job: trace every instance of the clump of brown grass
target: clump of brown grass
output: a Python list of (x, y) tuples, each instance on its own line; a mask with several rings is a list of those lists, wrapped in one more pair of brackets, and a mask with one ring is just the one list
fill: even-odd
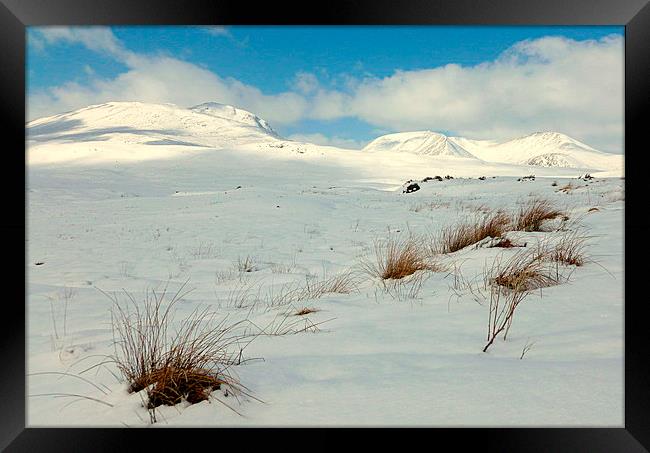
[(414, 300), (418, 299), (424, 284), (429, 279), (430, 273), (420, 271), (401, 279), (395, 279), (381, 280), (382, 284), (383, 290), (393, 298), (399, 300)]
[(575, 189), (577, 188), (570, 182), (559, 189), (558, 190), (559, 192), (568, 193), (569, 193)]
[(348, 294), (358, 290), (358, 283), (353, 271), (346, 271), (320, 281), (313, 281), (307, 280), (304, 288), (303, 299), (313, 299), (322, 297), (325, 294)]
[(431, 260), (428, 256), (426, 246), (422, 240), (411, 237), (404, 239), (393, 238), (383, 241), (374, 241), (375, 261), (362, 261), (362, 267), (364, 271), (372, 276), (385, 280), (391, 279), (398, 280), (413, 274), (418, 271), (425, 270), (435, 271), (438, 267)]
[(539, 244), (537, 247), (517, 253), (503, 263), (498, 256), (485, 272), (485, 284), (490, 290), (489, 316), (487, 334), (487, 343), (484, 348), (483, 353), (491, 346), (501, 332), (505, 340), (513, 321), (516, 309), (533, 290), (558, 284), (562, 278), (557, 269), (553, 270), (549, 264), (549, 249), (543, 244)]
[(556, 208), (552, 205), (550, 201), (538, 198), (534, 198), (520, 207), (515, 224), (515, 229), (519, 231), (525, 231), (529, 232), (536, 231), (543, 231), (542, 229), (544, 222), (561, 217), (566, 218), (564, 211)]
[(565, 233), (562, 237), (549, 251), (550, 260), (568, 265), (583, 266), (587, 260), (586, 251), (588, 237), (581, 235), (576, 231)]
[(300, 309), (293, 315), (296, 316), (302, 316), (306, 315), (320, 311), (320, 310), (315, 308), (309, 307), (305, 307)]
[(499, 210), (488, 212), (484, 217), (471, 222), (463, 222), (443, 228), (439, 235), (433, 241), (432, 252), (445, 254), (454, 252), (476, 243), (488, 237), (498, 238), (502, 236), (508, 229), (512, 221), (511, 217), (505, 212)]
[(484, 279), (485, 289), (490, 288), (490, 307), (488, 325), (487, 343), (484, 348), (483, 353), (492, 345), (498, 335), (502, 333), (505, 341), (513, 321), (515, 311), (519, 304), (534, 290), (559, 284), (571, 277), (560, 270), (559, 264), (579, 266), (583, 265), (587, 259), (585, 252), (587, 237), (576, 230), (564, 234), (557, 242), (544, 241), (529, 249), (519, 252), (503, 262), (499, 256), (484, 272)]
[(554, 285), (560, 282), (559, 275), (548, 265), (553, 253), (544, 245), (540, 243), (537, 247), (519, 252), (503, 263), (500, 256), (496, 258), (486, 275), (487, 284), (503, 287), (515, 291), (529, 291)]
[[(243, 392), (244, 388), (230, 373), (229, 369), (240, 362), (243, 349), (254, 338), (238, 329), (247, 321), (228, 323), (227, 317), (217, 322), (216, 314), (205, 309), (195, 310), (179, 324), (175, 332), (171, 332), (175, 305), (186, 295), (184, 283), (167, 303), (167, 287), (160, 292), (153, 290), (146, 292), (144, 301), (139, 305), (131, 294), (125, 292), (128, 298), (127, 303), (120, 303), (117, 296), (109, 296), (114, 303), (111, 313), (115, 348), (115, 353), (111, 358), (129, 385), (128, 392), (139, 392), (145, 389), (147, 396), (147, 407), (151, 410), (163, 404), (173, 405), (185, 400), (193, 404), (208, 399), (212, 391), (219, 389), (225, 384), (234, 393)], [(152, 420), (156, 421), (154, 410)]]
[(195, 404), (209, 399), (210, 394), (215, 390), (220, 389), (222, 384), (227, 382), (203, 370), (188, 370), (169, 367), (154, 371), (148, 376), (148, 380), (152, 383), (152, 387), (148, 391), (148, 407), (151, 409), (163, 405), (175, 405), (179, 403), (184, 399), (191, 404)]

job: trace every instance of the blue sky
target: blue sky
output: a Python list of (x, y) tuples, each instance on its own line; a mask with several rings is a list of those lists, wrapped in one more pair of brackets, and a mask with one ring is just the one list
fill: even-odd
[(110, 100), (134, 100), (175, 103), (186, 106), (209, 101), (234, 104), (266, 118), (281, 135), (356, 147), (385, 132), (426, 129), (478, 138), (504, 139), (538, 130), (557, 129), (603, 150), (622, 152), (622, 115), (623, 27), (461, 27), (457, 26), (261, 27), (165, 27), (145, 26), (141, 27), (29, 27), (27, 62), (28, 112), (31, 119)]

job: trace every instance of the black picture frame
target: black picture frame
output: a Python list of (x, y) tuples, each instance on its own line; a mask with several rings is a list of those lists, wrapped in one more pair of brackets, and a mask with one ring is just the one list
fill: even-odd
[[(626, 192), (625, 229), (625, 259), (625, 426), (621, 428), (523, 428), (445, 429), (425, 430), (425, 445), (441, 448), (447, 443), (461, 449), (474, 445), (482, 451), (552, 451), (625, 452), (646, 451), (650, 446), (650, 406), (647, 322), (641, 311), (647, 302), (642, 292), (643, 268), (634, 263), (642, 263), (648, 246), (633, 240), (647, 230), (644, 219), (644, 159), (649, 150), (644, 135), (649, 123), (650, 47), (650, 5), (647, 0), (448, 0), (440, 1), (414, 0), (399, 2), (384, 0), (331, 0), (315, 4), (266, 2), (257, 4), (232, 0), (127, 0), (0, 0), (0, 124), (7, 140), (4, 152), (5, 173), (16, 179), (5, 191), (4, 204), (10, 209), (0, 224), (0, 229), (12, 253), (4, 260), (9, 270), (2, 306), (6, 317), (0, 332), (0, 451), (121, 451), (135, 449), (143, 441), (148, 448), (170, 445), (174, 440), (200, 442), (209, 447), (220, 448), (226, 440), (210, 429), (185, 429), (181, 434), (175, 429), (140, 430), (87, 428), (61, 429), (25, 428), (25, 304), (25, 288), (12, 283), (26, 280), (25, 268), (19, 265), (19, 238), (22, 230), (26, 241), (25, 196), (13, 188), (25, 182), (25, 156), (18, 151), (25, 147), (25, 27), (46, 25), (241, 24), (283, 24), (477, 25), (625, 25), (625, 170)], [(291, 439), (275, 430), (266, 429), (257, 436), (228, 435), (228, 439), (242, 442), (241, 448), (250, 448), (250, 441), (257, 439), (267, 445), (290, 445)], [(328, 434), (310, 433), (310, 441), (341, 448)], [(374, 440), (382, 440), (386, 434), (401, 436), (390, 429), (369, 433)], [(628, 209), (628, 204), (642, 208)]]

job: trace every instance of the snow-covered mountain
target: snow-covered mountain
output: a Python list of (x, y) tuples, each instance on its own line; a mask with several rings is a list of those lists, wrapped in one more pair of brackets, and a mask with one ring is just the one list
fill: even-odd
[[(191, 148), (239, 149), (246, 147), (276, 152), (280, 149), (292, 153), (326, 153), (331, 159), (344, 150), (282, 139), (265, 120), (248, 111), (233, 106), (210, 102), (187, 108), (174, 105), (136, 102), (108, 102), (57, 115), (30, 121), (26, 126), (28, 148), (32, 150), (29, 161), (45, 163), (64, 160), (125, 158), (133, 160), (168, 157)], [(453, 161), (460, 165), (461, 160), (469, 162), (590, 170), (621, 173), (623, 169), (623, 156), (604, 153), (563, 134), (555, 132), (539, 132), (504, 142), (453, 137), (430, 131), (416, 131), (390, 134), (378, 137), (357, 153), (346, 149), (346, 153), (366, 155), (363, 161), (373, 160), (377, 163), (395, 158), (394, 152), (400, 154), (399, 160), (428, 161), (432, 158), (440, 158), (450, 166)], [(135, 145), (163, 145), (146, 147), (146, 151), (135, 149)], [(65, 144), (53, 150), (49, 146)]]
[(395, 133), (382, 136), (372, 141), (362, 149), (366, 152), (387, 151), (392, 151), (434, 156), (448, 156), (468, 158), (473, 158), (475, 157), (461, 146), (442, 134), (429, 131), (419, 131), (413, 132)]
[(623, 160), (621, 155), (613, 155), (596, 150), (588, 145), (561, 133), (555, 132), (538, 132), (503, 142), (480, 140), (471, 140), (453, 136), (450, 140), (462, 146), (477, 157), (485, 161), (551, 167), (582, 168), (590, 168), (608, 170), (622, 167)]
[(279, 138), (277, 134), (266, 121), (249, 112), (232, 106), (213, 103), (201, 104), (191, 108), (185, 108), (170, 104), (159, 104), (135, 102), (110, 102), (28, 122), (26, 126), (28, 142), (52, 142), (115, 141), (125, 143), (135, 143), (155, 145), (186, 145), (217, 147), (222, 147), (253, 142), (275, 140)]
[(190, 109), (196, 112), (248, 125), (259, 128), (271, 135), (279, 137), (276, 131), (273, 130), (266, 120), (260, 118), (248, 111), (231, 106), (214, 102), (207, 102), (193, 107)]
[(553, 132), (538, 132), (511, 140), (503, 142), (491, 140), (474, 140), (461, 137), (448, 137), (442, 134), (429, 131), (420, 131), (384, 135), (370, 142), (362, 151), (389, 151), (424, 155), (461, 157), (478, 159), (488, 162), (533, 166), (607, 170), (623, 170), (623, 156), (605, 153), (597, 150), (564, 134)]

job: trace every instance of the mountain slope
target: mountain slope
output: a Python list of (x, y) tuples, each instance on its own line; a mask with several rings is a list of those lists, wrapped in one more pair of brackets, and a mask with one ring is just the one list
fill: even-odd
[(26, 124), (27, 140), (33, 142), (75, 142), (108, 141), (126, 143), (137, 143), (155, 145), (188, 145), (214, 147), (222, 147), (253, 142), (276, 140), (278, 136), (265, 121), (247, 111), (230, 106), (213, 103), (202, 104), (189, 109), (169, 104), (158, 104), (135, 102), (110, 102), (104, 104), (94, 105), (75, 111), (35, 120)]
[[(394, 153), (401, 153), (400, 160), (423, 163), (422, 156), (440, 158), (455, 167), (461, 165), (460, 158), (478, 165), (489, 163), (596, 171), (601, 170), (615, 174), (623, 172), (623, 156), (603, 153), (566, 135), (554, 132), (539, 132), (504, 142), (453, 137), (430, 131), (420, 131), (389, 134), (377, 138), (364, 147), (360, 154), (340, 149), (282, 139), (267, 122), (250, 112), (232, 106), (209, 102), (186, 108), (170, 104), (157, 104), (137, 102), (108, 102), (49, 117), (37, 119), (26, 124), (26, 137), (29, 150), (28, 160), (33, 163), (50, 163), (62, 161), (79, 161), (89, 158), (96, 160), (146, 160), (169, 157), (201, 148), (232, 149), (254, 148), (283, 155), (300, 154), (326, 155), (329, 160), (341, 158), (347, 160), (357, 154), (360, 161), (378, 163), (386, 159), (394, 160)], [(132, 145), (145, 145), (142, 149)]]
[(604, 153), (566, 135), (555, 132), (537, 132), (532, 134), (504, 142), (499, 142), (484, 140), (471, 140), (459, 137), (453, 137), (449, 140), (462, 146), (475, 156), (484, 161), (538, 166), (610, 170), (622, 169), (623, 161), (623, 156)]
[(230, 105), (221, 104), (213, 102), (209, 102), (200, 104), (191, 108), (192, 111), (239, 123), (263, 130), (271, 135), (279, 137), (279, 136), (271, 127), (268, 122), (245, 110), (234, 107)]
[(429, 131), (417, 131), (384, 135), (374, 140), (363, 148), (363, 152), (391, 151), (434, 156), (443, 156), (454, 157), (473, 158), (475, 157), (460, 145), (452, 141), (445, 135)]
[(389, 134), (379, 137), (368, 144), (362, 151), (367, 152), (392, 152), (431, 156), (471, 158), (487, 162), (541, 167), (568, 168), (622, 172), (624, 156), (605, 153), (599, 151), (566, 135), (555, 132), (539, 132), (504, 142), (499, 142), (492, 140), (474, 140), (461, 137), (448, 137), (443, 134), (427, 131), (418, 131)]

